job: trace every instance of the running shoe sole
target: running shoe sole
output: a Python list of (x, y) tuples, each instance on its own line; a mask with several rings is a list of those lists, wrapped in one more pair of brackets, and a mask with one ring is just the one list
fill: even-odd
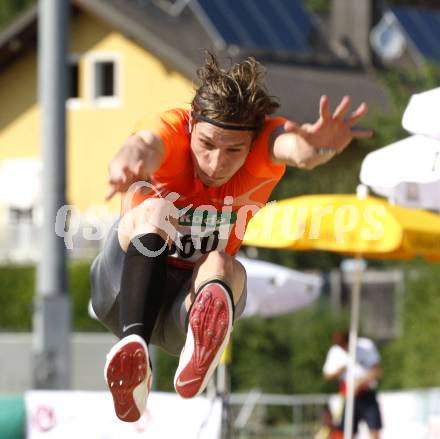
[(152, 376), (149, 364), (148, 351), (146, 343), (140, 336), (133, 335), (122, 338), (108, 353), (104, 371), (104, 375), (113, 398), (116, 415), (121, 420), (127, 422), (134, 422), (138, 420), (145, 411), (148, 395), (151, 389), (152, 381)]
[(194, 397), (202, 393), (206, 386), (219, 361), (221, 356), (227, 345), (232, 330), (233, 310), (231, 299), (224, 287), (217, 283), (212, 283), (203, 288), (196, 298), (195, 302), (190, 312), (186, 342), (181, 354), (179, 364), (174, 379), (175, 390), (181, 397), (186, 398)]

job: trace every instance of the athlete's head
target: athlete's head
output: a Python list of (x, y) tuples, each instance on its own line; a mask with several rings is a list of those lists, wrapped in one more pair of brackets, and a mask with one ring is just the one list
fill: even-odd
[(205, 63), (197, 72), (201, 84), (197, 89), (192, 104), (192, 120), (191, 149), (193, 154), (196, 170), (204, 183), (210, 186), (219, 186), (227, 182), (238, 170), (243, 165), (254, 138), (263, 124), (266, 115), (272, 114), (279, 106), (278, 102), (271, 96), (267, 92), (264, 85), (264, 72), (262, 66), (253, 58), (248, 58), (227, 68), (221, 68), (215, 56), (207, 52)]
[(349, 334), (348, 330), (343, 329), (345, 330), (339, 330), (334, 332), (333, 335), (333, 343), (341, 347), (346, 350), (348, 349), (349, 339)]

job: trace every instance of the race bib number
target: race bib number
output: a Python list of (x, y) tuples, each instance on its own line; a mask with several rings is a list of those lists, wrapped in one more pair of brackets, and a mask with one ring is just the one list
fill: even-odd
[(203, 255), (215, 250), (224, 252), (233, 226), (236, 221), (237, 216), (235, 212), (222, 212), (193, 209), (190, 209), (180, 216), (178, 224), (176, 228), (177, 232), (176, 238), (170, 251), (170, 256), (189, 261), (195, 262)]

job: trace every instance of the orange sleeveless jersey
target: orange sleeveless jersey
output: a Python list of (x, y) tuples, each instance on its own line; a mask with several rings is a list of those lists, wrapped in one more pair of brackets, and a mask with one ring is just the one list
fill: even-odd
[[(190, 266), (203, 254), (215, 250), (223, 251), (234, 256), (239, 250), (247, 223), (251, 218), (267, 201), (273, 189), (284, 174), (285, 166), (271, 162), (269, 150), (269, 138), (274, 129), (285, 123), (286, 119), (279, 117), (270, 117), (266, 118), (263, 128), (254, 142), (251, 150), (244, 164), (228, 182), (219, 187), (205, 187), (195, 174), (190, 151), (189, 110), (173, 109), (160, 115), (154, 127), (142, 120), (137, 124), (134, 131), (149, 130), (162, 140), (164, 147), (164, 159), (159, 169), (151, 177), (151, 183), (155, 188), (156, 194), (130, 194), (130, 208), (134, 207), (150, 196), (165, 196), (171, 192), (176, 192), (180, 196), (173, 204), (184, 212), (179, 218), (178, 237), (181, 241), (180, 248), (175, 248), (171, 256)], [(124, 211), (128, 210), (123, 197)]]

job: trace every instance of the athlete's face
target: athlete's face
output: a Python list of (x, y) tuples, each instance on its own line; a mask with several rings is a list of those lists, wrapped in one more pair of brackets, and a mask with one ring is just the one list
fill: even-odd
[(205, 186), (217, 187), (226, 183), (243, 165), (250, 150), (253, 139), (254, 133), (250, 131), (240, 131), (221, 128), (207, 122), (197, 122), (192, 126), (191, 141), (191, 148), (195, 169), (200, 179)]

